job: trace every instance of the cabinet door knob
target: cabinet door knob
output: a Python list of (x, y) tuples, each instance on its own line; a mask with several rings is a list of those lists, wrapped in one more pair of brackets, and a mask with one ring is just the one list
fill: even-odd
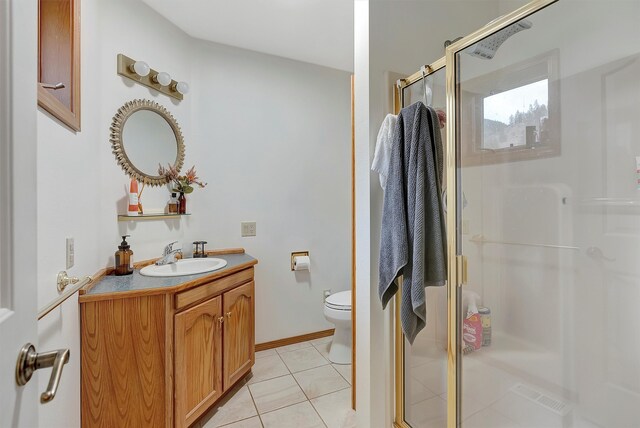
[(222, 316), (218, 318), (219, 325), (222, 326), (222, 325), (224, 321), (224, 317)]
[(232, 312), (227, 312), (226, 314), (227, 318), (231, 318), (232, 314)]

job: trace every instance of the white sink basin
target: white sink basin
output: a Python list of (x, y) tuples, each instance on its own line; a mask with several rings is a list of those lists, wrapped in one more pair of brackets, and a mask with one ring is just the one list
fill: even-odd
[(199, 258), (197, 259), (181, 259), (174, 263), (163, 265), (152, 265), (144, 267), (140, 271), (140, 275), (155, 277), (169, 277), (198, 274), (215, 271), (227, 266), (227, 261), (219, 258)]

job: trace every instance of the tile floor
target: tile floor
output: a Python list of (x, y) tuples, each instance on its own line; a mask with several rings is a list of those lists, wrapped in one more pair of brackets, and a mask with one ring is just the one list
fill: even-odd
[(256, 353), (256, 361), (251, 375), (237, 385), (229, 394), (195, 425), (195, 428), (289, 428), (355, 428), (355, 413), (351, 408), (351, 365), (337, 365), (329, 363), (328, 356), (331, 337), (328, 337)]

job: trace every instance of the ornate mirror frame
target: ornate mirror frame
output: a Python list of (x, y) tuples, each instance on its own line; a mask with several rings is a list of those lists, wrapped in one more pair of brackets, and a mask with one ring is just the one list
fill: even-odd
[(134, 165), (128, 157), (122, 141), (123, 130), (127, 120), (136, 112), (142, 110), (148, 110), (156, 113), (165, 119), (172, 129), (176, 138), (177, 150), (177, 155), (174, 165), (177, 170), (181, 169), (184, 163), (185, 151), (183, 136), (180, 128), (176, 120), (166, 108), (156, 102), (144, 99), (138, 99), (128, 102), (119, 108), (112, 121), (110, 128), (110, 140), (113, 154), (114, 154), (118, 163), (127, 174), (138, 181), (151, 186), (160, 186), (167, 183), (167, 178), (158, 175), (152, 176), (143, 172)]

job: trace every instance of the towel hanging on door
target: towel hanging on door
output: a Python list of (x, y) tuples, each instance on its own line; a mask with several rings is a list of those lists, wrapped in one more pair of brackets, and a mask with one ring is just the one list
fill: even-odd
[(385, 189), (388, 172), (389, 161), (395, 128), (397, 121), (397, 115), (388, 114), (385, 118), (378, 133), (371, 170), (376, 172), (379, 174), (380, 184), (383, 190)]
[(378, 291), (384, 309), (398, 288), (395, 280), (398, 276), (403, 275), (401, 311), (401, 321), (404, 334), (411, 343), (426, 324), (426, 286), (445, 286), (447, 276), (445, 219), (442, 201), (440, 197), (443, 167), (442, 144), (438, 115), (434, 109), (418, 102), (400, 111), (394, 131), (388, 174), (383, 204)]

